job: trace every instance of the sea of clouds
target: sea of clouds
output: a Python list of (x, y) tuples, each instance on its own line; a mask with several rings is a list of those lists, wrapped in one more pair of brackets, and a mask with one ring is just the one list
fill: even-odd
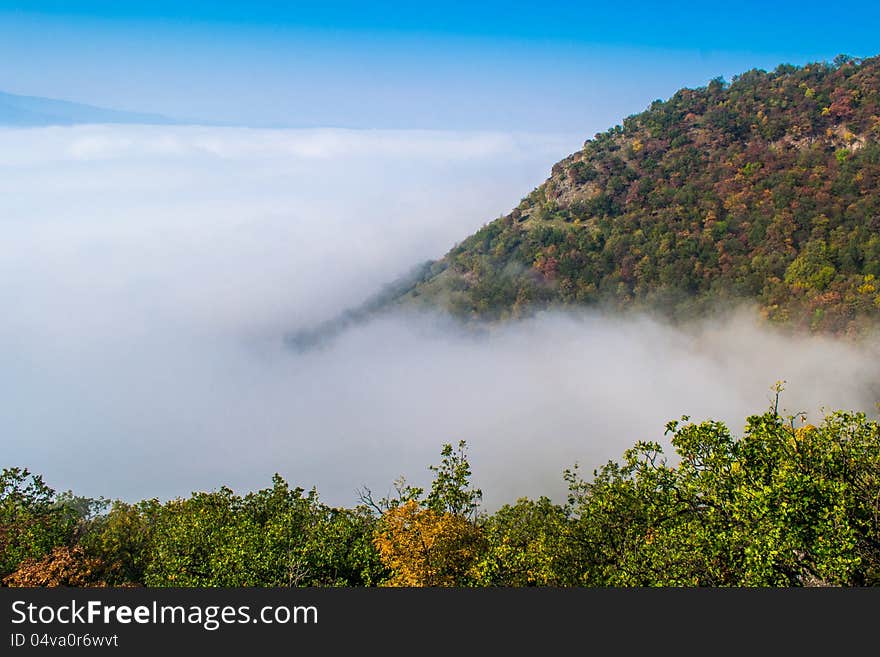
[(843, 407), (875, 412), (878, 393), (877, 348), (819, 337), (789, 338), (763, 325), (746, 310), (681, 329), (648, 317), (546, 314), (477, 336), (440, 315), (390, 315), (350, 329), (322, 348), (299, 354), (283, 347), (286, 332), (312, 326), (367, 297), (417, 263), (437, 256), (485, 222), (509, 210), (546, 176), (552, 163), (579, 147), (578, 136), (447, 132), (88, 126), (0, 131), (0, 466), (25, 465), (59, 489), (123, 499), (165, 498), (228, 485), (242, 492), (267, 485), (274, 471), (336, 504), (354, 504), (361, 485), (383, 495), (399, 475), (425, 485), (443, 442), (468, 441), (475, 477), (489, 507), (526, 495), (562, 496), (562, 470), (578, 462), (587, 473), (640, 439), (662, 439), (665, 421), (684, 415), (725, 420), (738, 432), (746, 416), (770, 406), (774, 381), (786, 379), (783, 408), (821, 418), (822, 410)]

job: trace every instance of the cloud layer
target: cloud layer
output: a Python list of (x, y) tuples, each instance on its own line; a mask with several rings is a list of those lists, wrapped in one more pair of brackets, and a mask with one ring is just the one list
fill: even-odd
[(0, 132), (0, 228), (0, 302), (5, 311), (0, 327), (0, 425), (4, 465), (26, 465), (55, 485), (85, 494), (127, 498), (167, 497), (226, 484), (245, 490), (267, 485), (273, 471), (304, 487), (315, 485), (330, 503), (350, 504), (363, 483), (382, 494), (399, 474), (423, 484), (443, 442), (468, 440), (477, 482), (490, 505), (529, 495), (561, 493), (561, 470), (577, 461), (590, 470), (638, 439), (661, 439), (663, 423), (682, 414), (726, 419), (738, 430), (745, 415), (768, 407), (772, 382), (787, 379), (786, 408), (818, 414), (821, 406), (872, 409), (877, 397), (876, 350), (821, 338), (787, 338), (759, 325), (747, 312), (682, 330), (648, 318), (548, 314), (477, 337), (437, 316), (391, 316), (348, 331), (325, 348), (297, 355), (281, 347), (284, 331), (314, 324), (359, 301), (418, 261), (440, 255), (457, 240), (517, 203), (577, 141), (563, 136), (362, 131), (267, 131), (203, 128), (90, 127)]

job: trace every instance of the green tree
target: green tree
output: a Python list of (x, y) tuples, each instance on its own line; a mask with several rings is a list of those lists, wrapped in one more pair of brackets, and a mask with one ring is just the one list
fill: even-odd
[(276, 474), (272, 486), (240, 497), (227, 487), (211, 493), (196, 493), (188, 499), (172, 500), (159, 509), (153, 522), (150, 555), (145, 571), (145, 584), (155, 586), (282, 586), (371, 584), (385, 573), (372, 543), (375, 520), (365, 509), (346, 510), (330, 508), (320, 502), (315, 491), (307, 493), (301, 488), (292, 488)]
[(427, 507), (439, 512), (444, 512), (460, 516), (474, 518), (482, 497), (482, 491), (471, 486), (470, 479), (472, 474), (466, 452), (466, 441), (460, 441), (455, 449), (451, 444), (444, 444), (441, 453), (441, 464), (428, 466), (434, 474), (432, 485), (425, 501)]
[(476, 585), (483, 586), (562, 586), (579, 584), (581, 554), (576, 551), (572, 542), (567, 509), (563, 506), (555, 504), (548, 498), (542, 497), (537, 500), (521, 499), (512, 505), (505, 505), (484, 520), (482, 527), (485, 538), (485, 547), (473, 568)]
[(743, 586), (857, 585), (877, 582), (880, 535), (877, 489), (880, 481), (880, 430), (863, 413), (831, 413), (819, 426), (796, 426), (798, 418), (782, 418), (774, 411), (749, 418), (742, 439), (735, 439), (725, 425), (717, 422), (689, 423), (670, 422), (668, 428), (678, 461), (674, 467), (664, 459), (659, 445), (644, 442), (627, 451), (623, 463), (608, 463), (588, 483), (569, 472), (574, 537), (587, 556), (583, 582), (596, 585), (676, 585)]

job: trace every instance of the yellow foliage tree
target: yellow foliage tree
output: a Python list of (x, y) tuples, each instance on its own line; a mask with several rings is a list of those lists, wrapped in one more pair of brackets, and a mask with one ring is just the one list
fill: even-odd
[(383, 515), (374, 542), (383, 562), (393, 573), (386, 584), (393, 586), (425, 587), (438, 586), (459, 586), (467, 583), (470, 569), (479, 554), (482, 541), (482, 532), (475, 523), (460, 515), (423, 508), (413, 499), (401, 505), (387, 510)]

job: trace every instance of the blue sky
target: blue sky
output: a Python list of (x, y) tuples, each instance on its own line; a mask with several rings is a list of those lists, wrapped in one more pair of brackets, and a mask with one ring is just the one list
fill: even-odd
[(880, 4), (851, 2), (844, 7), (812, 2), (740, 2), (720, 9), (683, 3), (487, 2), (480, 3), (211, 1), (38, 1), (0, 3), (0, 90), (63, 98), (105, 106), (250, 125), (329, 126), (376, 128), (484, 129), (594, 133), (684, 86), (697, 86), (720, 74), (728, 78), (744, 70), (833, 58), (838, 52), (867, 57), (880, 53)]

